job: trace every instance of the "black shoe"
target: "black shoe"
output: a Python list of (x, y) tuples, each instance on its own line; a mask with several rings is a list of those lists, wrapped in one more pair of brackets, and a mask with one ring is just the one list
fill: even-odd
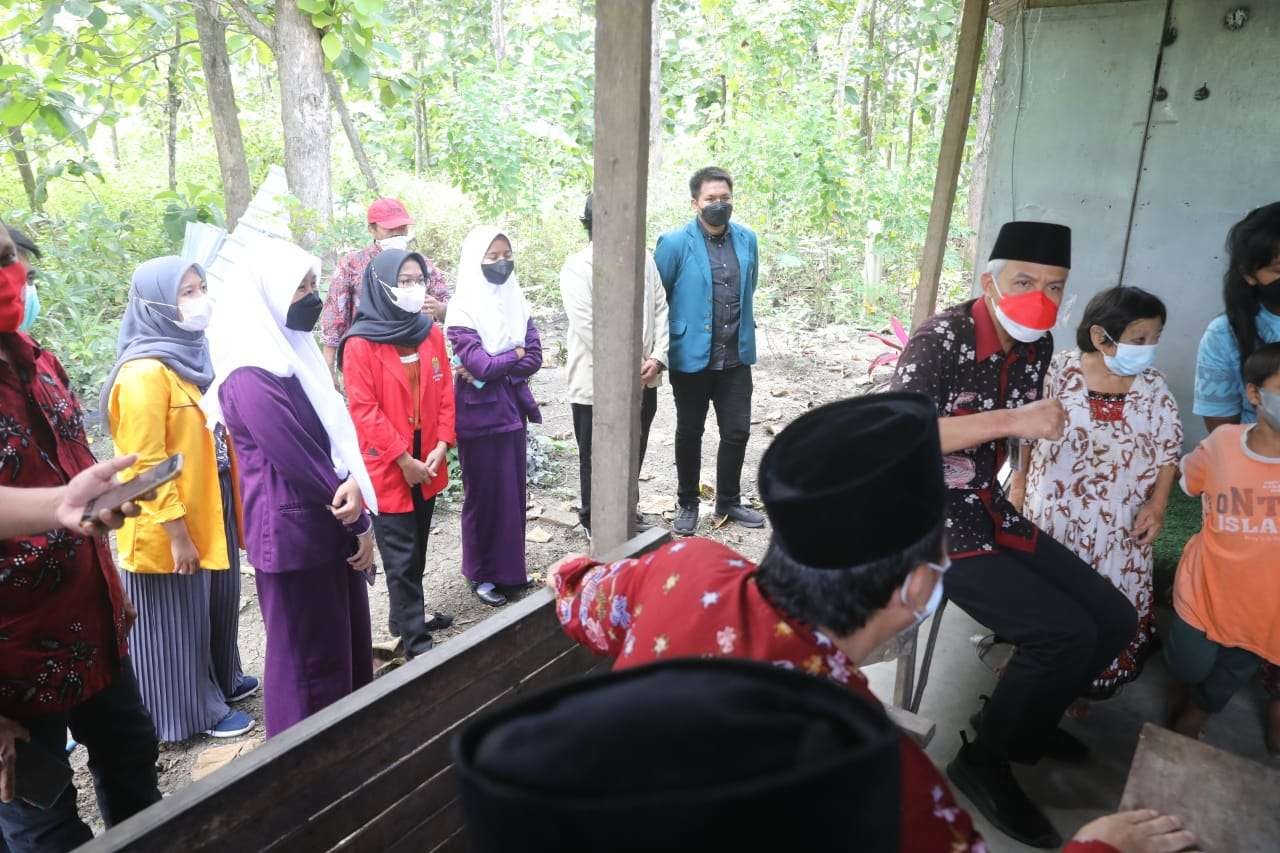
[(410, 660), (431, 650), (434, 646), (434, 641), (429, 635), (422, 638), (413, 649), (405, 648), (405, 659)]
[(472, 583), (472, 592), (484, 603), (492, 607), (499, 607), (507, 604), (507, 598), (503, 595), (495, 588), (485, 591), (481, 591), (479, 583)]
[[(1088, 761), (1090, 754), (1089, 746), (1061, 728), (1055, 728), (1043, 746), (1043, 756), (1067, 764), (1082, 764)], [(980, 730), (983, 711), (979, 710), (970, 717), (969, 722), (976, 735)], [(1011, 760), (1021, 764), (1034, 764), (1034, 761), (1024, 761), (1014, 756)], [(990, 697), (980, 696), (984, 704)]]
[(1010, 837), (1025, 844), (1041, 849), (1056, 849), (1062, 845), (1062, 838), (1043, 813), (1025, 794), (1011, 772), (1008, 762), (985, 753), (978, 743), (969, 743), (967, 736), (962, 732), (963, 745), (946, 770), (949, 779), (993, 825)]
[(693, 535), (697, 528), (699, 517), (699, 509), (697, 506), (691, 507), (678, 506), (676, 517), (673, 526), (673, 532), (679, 536), (686, 536)]
[(431, 631), (443, 630), (449, 628), (453, 623), (453, 617), (439, 612), (432, 612), (425, 623), (426, 630)]
[(496, 585), (496, 589), (502, 594), (508, 596), (512, 596), (517, 595), (530, 589), (534, 588), (537, 584), (534, 580), (527, 580), (523, 584), (513, 585)]
[(716, 516), (726, 516), (741, 526), (749, 528), (762, 528), (766, 520), (762, 514), (740, 504), (717, 506)]

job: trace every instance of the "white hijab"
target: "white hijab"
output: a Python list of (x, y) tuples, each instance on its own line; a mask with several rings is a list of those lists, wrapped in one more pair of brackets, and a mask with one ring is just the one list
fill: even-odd
[(294, 294), (308, 270), (319, 276), (321, 260), (287, 241), (265, 237), (252, 247), (239, 275), (231, 274), (214, 295), (217, 305), (207, 332), (215, 377), (201, 403), (211, 427), (225, 421), (218, 395), (222, 382), (237, 368), (258, 367), (278, 377), (297, 376), (329, 439), (335, 472), (342, 478), (354, 477), (370, 512), (376, 512), (376, 497), (360, 452), (356, 431), (342, 397), (338, 394), (313, 334), (285, 328), (285, 319)]
[(481, 263), (492, 241), (500, 236), (510, 238), (495, 226), (478, 226), (469, 233), (463, 242), (458, 270), (456, 291), (447, 308), (447, 328), (462, 327), (473, 329), (479, 334), (484, 348), (490, 355), (498, 355), (524, 345), (526, 339), (529, 310), (518, 281), (518, 275), (515, 271), (504, 284), (494, 285), (485, 278)]

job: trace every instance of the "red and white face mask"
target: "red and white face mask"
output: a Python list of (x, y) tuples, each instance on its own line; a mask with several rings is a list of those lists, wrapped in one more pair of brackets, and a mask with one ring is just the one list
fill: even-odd
[(1030, 343), (1037, 341), (1056, 324), (1059, 306), (1039, 290), (1005, 296), (1001, 292), (993, 276), (993, 284), (1000, 301), (995, 306), (996, 317), (1009, 335), (1019, 342)]
[(13, 332), (18, 330), (23, 321), (25, 313), (25, 289), (27, 285), (28, 273), (26, 265), (19, 260), (7, 266), (0, 268), (0, 332)]

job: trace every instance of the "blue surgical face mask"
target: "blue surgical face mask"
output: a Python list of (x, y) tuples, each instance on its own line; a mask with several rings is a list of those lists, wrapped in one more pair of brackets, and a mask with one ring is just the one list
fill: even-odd
[(25, 287), (24, 300), (25, 304), (24, 313), (24, 318), (17, 331), (28, 332), (34, 325), (40, 313), (41, 305), (36, 287), (33, 283), (28, 282)]
[[(944, 576), (951, 566), (949, 558), (944, 558), (944, 562), (940, 564), (928, 563), (929, 568), (939, 575), (929, 599), (921, 610), (913, 610), (914, 620), (912, 624), (903, 629), (901, 633), (905, 633), (916, 628), (936, 612), (941, 603), (944, 593)], [(902, 604), (912, 607), (908, 596), (908, 589), (910, 578), (900, 589), (899, 597)]]
[(1263, 388), (1259, 388), (1260, 400), (1259, 414), (1265, 418), (1270, 426), (1274, 429), (1280, 430), (1280, 393), (1273, 392)]
[(1121, 376), (1134, 376), (1151, 367), (1155, 359), (1157, 345), (1142, 345), (1116, 342), (1104, 330), (1104, 334), (1116, 347), (1116, 353), (1112, 355), (1103, 354), (1104, 363), (1107, 369), (1114, 374)]

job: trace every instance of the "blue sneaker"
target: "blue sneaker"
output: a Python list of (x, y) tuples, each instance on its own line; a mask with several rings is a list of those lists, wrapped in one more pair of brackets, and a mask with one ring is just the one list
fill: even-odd
[(70, 755), (78, 745), (78, 743), (71, 734), (68, 729), (66, 736), (65, 754)]
[(255, 724), (253, 718), (240, 711), (232, 710), (212, 728), (206, 731), (206, 735), (216, 738), (228, 738), (240, 736), (251, 730)]
[(236, 703), (248, 698), (255, 694), (259, 689), (260, 683), (257, 678), (250, 676), (242, 676), (237, 687), (232, 695), (227, 697), (228, 703)]

